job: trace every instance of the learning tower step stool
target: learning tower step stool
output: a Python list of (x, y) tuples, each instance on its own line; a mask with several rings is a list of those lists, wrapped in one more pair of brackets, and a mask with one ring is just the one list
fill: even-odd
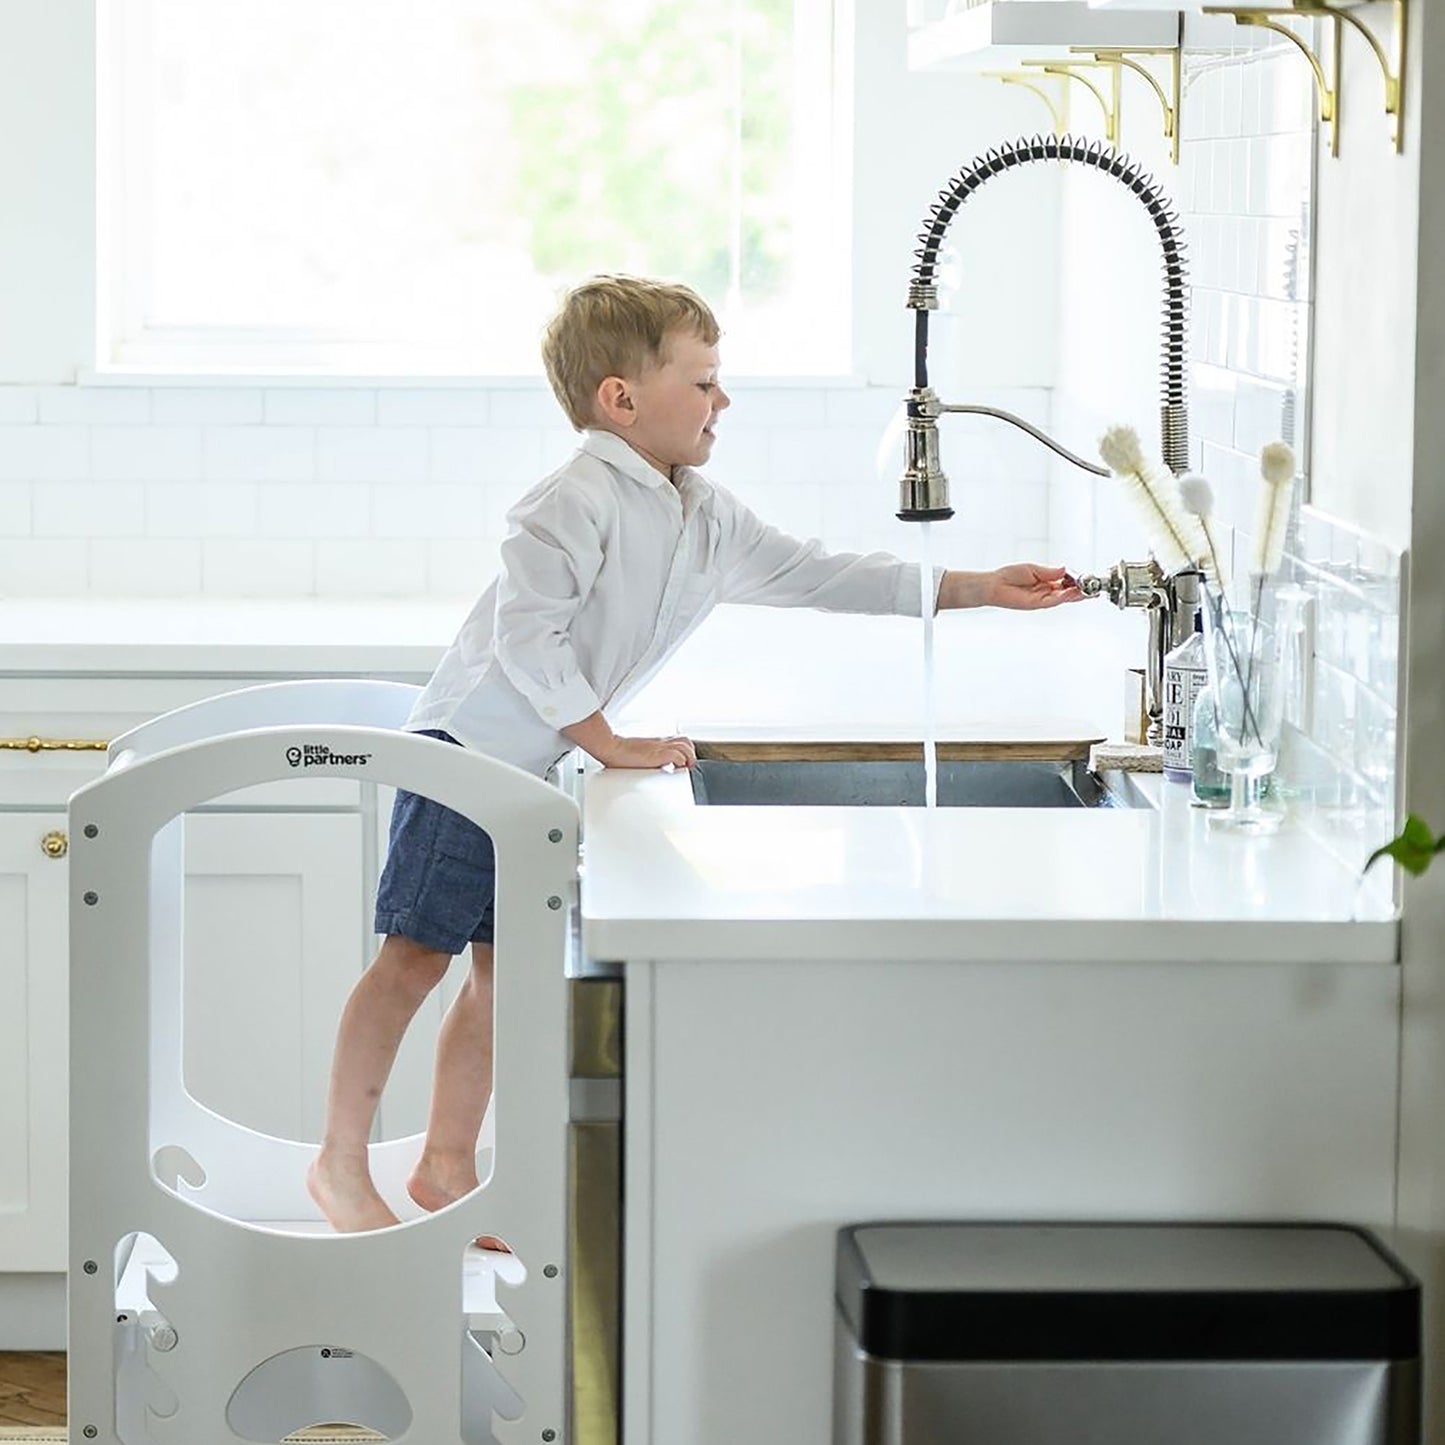
[[(70, 1439), (112, 1445), (226, 1445), (239, 1440), (271, 1442), (318, 1422), (362, 1422), (407, 1445), (565, 1445), (567, 1005), (565, 973), (578, 878), (578, 811), (571, 798), (527, 773), (439, 740), (399, 731), (417, 690), (395, 683), (345, 681), (284, 683), (236, 691), (166, 714), (113, 743), (106, 773), (71, 799), (71, 1122), (69, 1284)], [(266, 1136), (213, 1113), (185, 1092), (181, 1064), (183, 813), (238, 789), (303, 776), (343, 777), (404, 788), (441, 800), (491, 833), (498, 858), (496, 1004), (492, 1167), (480, 1190), (437, 1213), (365, 1235), (329, 1233), (303, 1186), (314, 1144)], [(373, 1171), (383, 1189), (406, 1176), (420, 1149), (421, 1135), (372, 1146)], [(501, 1235), (516, 1252), (511, 1259), (468, 1246), (479, 1233)]]

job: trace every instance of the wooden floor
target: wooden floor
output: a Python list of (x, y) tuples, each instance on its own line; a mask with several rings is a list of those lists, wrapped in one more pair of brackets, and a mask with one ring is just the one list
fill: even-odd
[(61, 1352), (31, 1353), (0, 1353), (0, 1427), (31, 1426), (62, 1427), (66, 1421), (66, 1357)]

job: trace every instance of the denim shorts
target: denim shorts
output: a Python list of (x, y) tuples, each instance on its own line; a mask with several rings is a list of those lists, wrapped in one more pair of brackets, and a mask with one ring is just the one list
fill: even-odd
[[(468, 819), (429, 798), (398, 789), (390, 823), (389, 849), (377, 892), (374, 926), (378, 934), (403, 936), (427, 948), (454, 955), (463, 951), (469, 942), (494, 942), (495, 858), (491, 837)], [(424, 735), (456, 742), (445, 732), (427, 731)]]

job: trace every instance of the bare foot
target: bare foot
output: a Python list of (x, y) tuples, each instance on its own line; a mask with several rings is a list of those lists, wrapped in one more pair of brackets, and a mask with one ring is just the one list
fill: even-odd
[(319, 1154), (308, 1167), (306, 1182), (309, 1194), (336, 1231), (340, 1233), (367, 1232), (398, 1224), (399, 1220), (376, 1191), (364, 1164), (346, 1164)]
[[(478, 1187), (479, 1182), (474, 1171), (461, 1168), (451, 1170), (422, 1158), (407, 1183), (407, 1191), (412, 1200), (426, 1212), (436, 1212), (468, 1194)], [(512, 1252), (506, 1242), (495, 1236), (481, 1234), (474, 1241), (478, 1248), (506, 1253)]]

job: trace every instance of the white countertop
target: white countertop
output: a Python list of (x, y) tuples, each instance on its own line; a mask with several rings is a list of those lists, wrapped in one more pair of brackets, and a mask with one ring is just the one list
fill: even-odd
[[(593, 958), (820, 956), (841, 958), (1264, 959), (1392, 962), (1399, 932), (1383, 869), (1362, 898), (1354, 875), (1298, 827), (1260, 840), (1221, 834), (1187, 804), (1186, 789), (1160, 782), (1163, 808), (1134, 810), (695, 807), (686, 777), (611, 772), (590, 778), (586, 796), (585, 943)], [(427, 676), (468, 610), (465, 601), (184, 600), (73, 599), (0, 602), (0, 674)], [(624, 731), (674, 731), (719, 738), (918, 738), (924, 711), (918, 621), (750, 608), (720, 608), (614, 724)], [(1144, 620), (1097, 603), (1031, 616), (982, 610), (938, 619), (934, 708), (939, 739), (1119, 736), (1126, 666), (1143, 663)]]
[(146, 599), (50, 598), (0, 601), (0, 674), (135, 675), (387, 675), (429, 675), (464, 619), (469, 605), (463, 601), (181, 598)]
[(588, 956), (597, 960), (790, 958), (1188, 962), (1393, 962), (1399, 944), (1387, 897), (1374, 890), (1357, 898), (1356, 880), (1303, 831), (1289, 825), (1267, 838), (1220, 832), (1188, 801), (1188, 789), (1155, 776), (1146, 781), (1162, 806), (1127, 809), (856, 808), (698, 806), (688, 776), (604, 772), (587, 780), (584, 823), (583, 940)]

